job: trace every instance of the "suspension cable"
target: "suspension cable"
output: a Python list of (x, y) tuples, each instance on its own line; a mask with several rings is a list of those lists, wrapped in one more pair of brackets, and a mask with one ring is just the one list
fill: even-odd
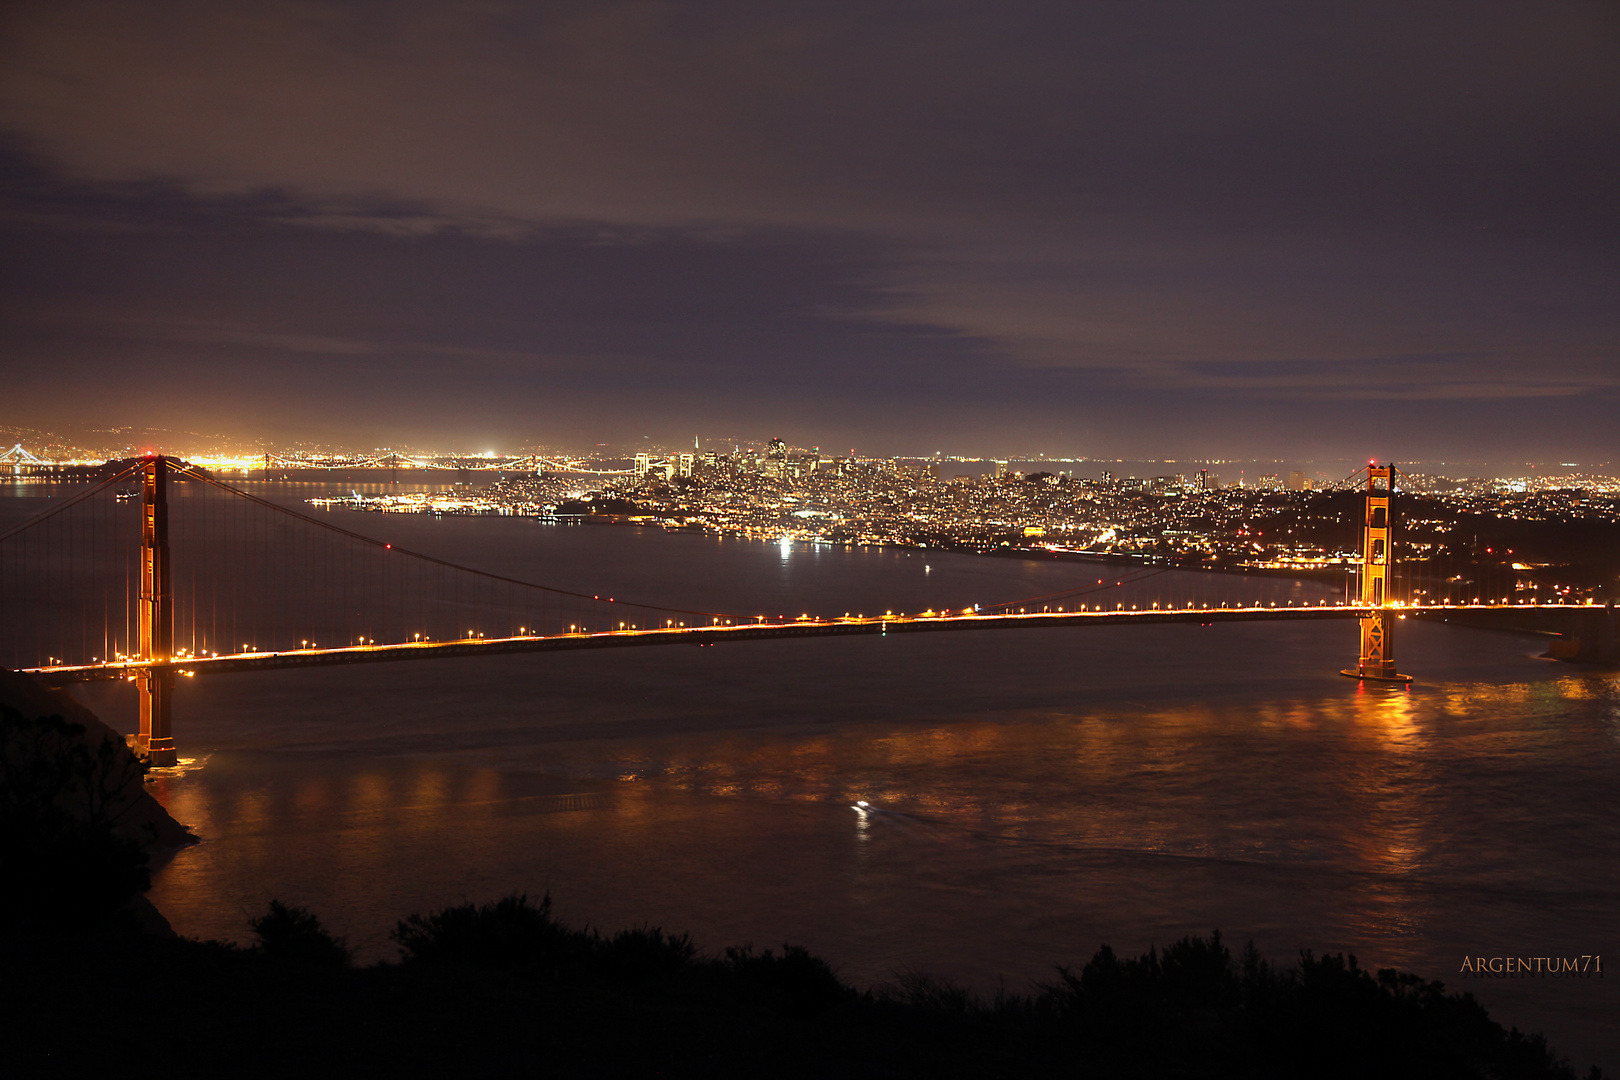
[[(491, 573), (411, 550), (328, 523), (235, 488), (187, 464), (178, 466), (176, 471), (263, 507), (380, 550), (386, 550), (453, 570), (464, 572), (491, 580), (559, 595), (595, 600), (599, 597)], [(638, 607), (678, 614), (720, 618), (738, 618), (732, 614), (679, 608), (608, 598), (606, 602), (628, 607)]]
[(97, 485), (53, 507), (38, 514), (0, 534), (0, 543), (29, 529), (82, 502), (113, 484), (125, 479), (133, 473), (143, 467), (144, 462), (137, 462)]

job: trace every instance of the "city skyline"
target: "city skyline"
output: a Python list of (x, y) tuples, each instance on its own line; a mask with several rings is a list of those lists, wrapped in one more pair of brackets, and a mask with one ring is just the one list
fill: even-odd
[(835, 3), (793, 13), (743, 6), (278, 3), (237, 11), (177, 0), (132, 9), (85, 2), (11, 5), (0, 38), (0, 354), (5, 357), (0, 425), (225, 429), (262, 442), (489, 446), (684, 443), (694, 431), (763, 430), (794, 442), (889, 455), (927, 451), (1137, 458), (1609, 462), (1620, 456), (1612, 419), (1620, 392), (1620, 205), (1610, 179), (1620, 168), (1620, 14), (1573, 0), (1541, 9), (1381, 3), (1280, 10), (1252, 0), (1211, 10), (1165, 3), (1123, 9), (1035, 4), (888, 12)]
[[(392, 459), (396, 467), (415, 468), (481, 459), (520, 465), (529, 460), (614, 462), (624, 465), (643, 457), (672, 461), (697, 449), (706, 455), (762, 452), (777, 442), (794, 454), (813, 453), (827, 463), (840, 458), (875, 461), (959, 463), (963, 465), (1090, 465), (1092, 472), (1112, 466), (1179, 469), (1228, 468), (1234, 478), (1313, 467), (1315, 482), (1332, 482), (1378, 459), (1316, 458), (1301, 455), (1270, 457), (1172, 457), (1049, 453), (1027, 449), (976, 452), (962, 448), (883, 453), (811, 443), (789, 443), (759, 435), (696, 436), (688, 443), (653, 441), (648, 437), (624, 443), (582, 442), (567, 444), (524, 441), (483, 449), (467, 440), (447, 446), (408, 438), (392, 445), (372, 445), (350, 438), (282, 442), (211, 433), (134, 428), (47, 430), (20, 425), (0, 425), (0, 456), (0, 464), (30, 462), (87, 465), (124, 457), (156, 453), (172, 454), (202, 465), (240, 471), (258, 469), (267, 461), (279, 467), (321, 462), (369, 467)], [(1506, 482), (1531, 476), (1613, 480), (1614, 463), (1607, 460), (1568, 461), (1545, 458), (1531, 461), (1477, 459), (1391, 462), (1407, 470), (1449, 479)]]

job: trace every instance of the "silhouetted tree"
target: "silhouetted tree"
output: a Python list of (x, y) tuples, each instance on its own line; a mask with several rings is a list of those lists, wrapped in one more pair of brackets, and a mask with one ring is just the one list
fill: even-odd
[(399, 923), (391, 936), (400, 947), (407, 963), (454, 965), (497, 969), (532, 976), (557, 978), (577, 972), (592, 947), (588, 935), (569, 930), (551, 917), (551, 898), (547, 894), (536, 905), (524, 894), (512, 894), (493, 903), (458, 905), (429, 915), (414, 914)]
[(268, 913), (251, 921), (250, 925), (258, 940), (257, 949), (269, 957), (323, 967), (346, 967), (352, 959), (343, 938), (333, 938), (316, 916), (303, 907), (289, 907), (274, 899), (270, 903)]

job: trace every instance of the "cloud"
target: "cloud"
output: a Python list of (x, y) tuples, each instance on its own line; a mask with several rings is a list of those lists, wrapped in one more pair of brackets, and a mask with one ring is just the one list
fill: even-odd
[(369, 355), (378, 351), (374, 343), (299, 333), (269, 332), (241, 326), (193, 324), (150, 325), (153, 335), (160, 339), (209, 345), (223, 345), (304, 354), (335, 356), (354, 356)]
[(1580, 397), (1593, 394), (1609, 394), (1620, 388), (1620, 374), (1600, 356), (1554, 371), (1513, 358), (1490, 355), (1447, 355), (1423, 356), (1372, 356), (1331, 363), (1300, 357), (1292, 362), (1258, 365), (1250, 363), (1186, 365), (1172, 375), (1177, 385), (1196, 390), (1215, 390), (1303, 401), (1318, 400), (1408, 402), (1501, 402)]
[(226, 278), (146, 283), (136, 274), (53, 264), (17, 289), (40, 310), (146, 312), (202, 345), (359, 361), (440, 356), (638, 381), (677, 368), (730, 395), (736, 371), (778, 394), (816, 367), (904, 407), (907, 393), (974, 405), (974, 385), (1038, 395), (1057, 383), (1261, 398), (1484, 400), (1614, 394), (1620, 294), (1619, 8), (1586, 0), (1458, 5), (1443, 0), (1106, 4), (1082, 0), (906, 5), (566, 0), (553, 3), (273, 0), (243, 6), (191, 0), (18, 0), (0, 12), (0, 127), (37, 164), (39, 197), (0, 199), (0, 220), (34, 246), (67, 232), (147, 231), (152, 249), (230, 267)]
[(1129, 7), (1087, 3), (932, 4), (927, 12), (862, 4), (666, 3), (632, 0), (537, 4), (481, 2), (325, 3), (295, 0), (229, 6), (199, 0), (56, 0), (9, 5), (0, 86), (0, 122), (79, 175), (103, 179), (174, 176), (204, 192), (291, 191), (315, 200), (376, 196), (439, 205), (447, 215), (668, 225), (701, 222), (854, 227), (962, 235), (1011, 223), (1230, 219), (1249, 225), (1326, 217), (1357, 225), (1397, 217), (1468, 217), (1512, 197), (1521, 216), (1558, 212), (1533, 197), (1554, 188), (1591, 213), (1613, 154), (1615, 13), (1609, 6), (1563, 1), (1528, 10), (1511, 4), (1322, 3), (1307, 10), (1258, 0), (1215, 6), (1153, 0)]

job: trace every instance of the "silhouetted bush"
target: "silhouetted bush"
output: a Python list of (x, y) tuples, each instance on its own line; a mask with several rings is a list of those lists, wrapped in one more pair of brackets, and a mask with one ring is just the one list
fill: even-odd
[(512, 894), (493, 903), (460, 905), (427, 915), (414, 914), (399, 923), (392, 935), (408, 962), (457, 965), (501, 970), (533, 977), (557, 978), (580, 974), (593, 947), (590, 935), (565, 928), (551, 917), (551, 897), (547, 895), (536, 905), (523, 894)]
[(840, 981), (826, 962), (800, 946), (784, 944), (781, 956), (767, 950), (755, 955), (751, 945), (726, 948), (725, 963), (742, 988), (771, 1006), (797, 1016), (816, 1016), (856, 996), (855, 992)]
[[(1293, 965), (1267, 965), (1252, 946), (1235, 959), (1217, 935), (1189, 938), (1133, 958), (1102, 947), (1083, 968), (1029, 994), (978, 995), (946, 980), (907, 974), (895, 990), (859, 993), (841, 983), (826, 962), (795, 945), (761, 953), (745, 946), (705, 959), (687, 937), (640, 926), (609, 936), (559, 925), (548, 900), (516, 895), (485, 905), (466, 904), (403, 920), (396, 931), (405, 962), (358, 968), (337, 963), (340, 946), (308, 911), (276, 903), (253, 923), (259, 946), (105, 935), (92, 941), (64, 938), (55, 956), (16, 950), (0, 986), (7, 1064), (16, 1075), (152, 1075), (627, 1076), (922, 1078), (1060, 1076), (1193, 1080), (1366, 1077), (1474, 1080), (1574, 1080), (1574, 1072), (1537, 1037), (1504, 1030), (1471, 998), (1409, 974), (1361, 970), (1354, 957), (1302, 953)], [(96, 1018), (96, 1038), (84, 1038), (82, 1011), (62, 1008), (87, 986), (106, 1000), (140, 1001), (142, 1009), (109, 1009)], [(185, 1034), (148, 1059), (129, 1053), (151, 1035), (154, 1018), (183, 1018)]]
[(690, 965), (696, 957), (696, 948), (688, 934), (668, 935), (659, 927), (642, 926), (621, 931), (610, 938), (596, 940), (592, 966), (607, 978), (617, 981), (635, 982), (673, 974)]
[(317, 917), (304, 908), (286, 906), (277, 900), (271, 900), (267, 914), (252, 920), (249, 925), (258, 939), (257, 949), (266, 955), (278, 959), (324, 967), (346, 967), (352, 959), (343, 939), (333, 937), (322, 925)]
[[(908, 970), (897, 974), (898, 999), (907, 1005), (927, 1012), (951, 1015), (966, 1015), (984, 1012), (987, 1007), (973, 992), (949, 980), (921, 971)], [(1004, 999), (1000, 1003), (1000, 1008), (1010, 1004)], [(992, 1011), (999, 1006), (991, 1005)]]
[[(1078, 975), (1060, 967), (1061, 985), (1046, 989), (1081, 1044), (1100, 1060), (1114, 1063), (1130, 1074), (1153, 1075), (1193, 1070), (1189, 1075), (1271, 1075), (1309, 1061), (1315, 1077), (1363, 1076), (1376, 1062), (1381, 1076), (1392, 1077), (1572, 1077), (1539, 1036), (1527, 1036), (1493, 1022), (1472, 995), (1448, 993), (1443, 985), (1386, 968), (1374, 976), (1361, 968), (1354, 956), (1301, 954), (1297, 965), (1280, 971), (1263, 962), (1251, 942), (1237, 965), (1216, 932), (1208, 938), (1190, 937), (1137, 958), (1122, 960), (1104, 945)], [(1354, 1052), (1324, 1052), (1335, 1046)]]

